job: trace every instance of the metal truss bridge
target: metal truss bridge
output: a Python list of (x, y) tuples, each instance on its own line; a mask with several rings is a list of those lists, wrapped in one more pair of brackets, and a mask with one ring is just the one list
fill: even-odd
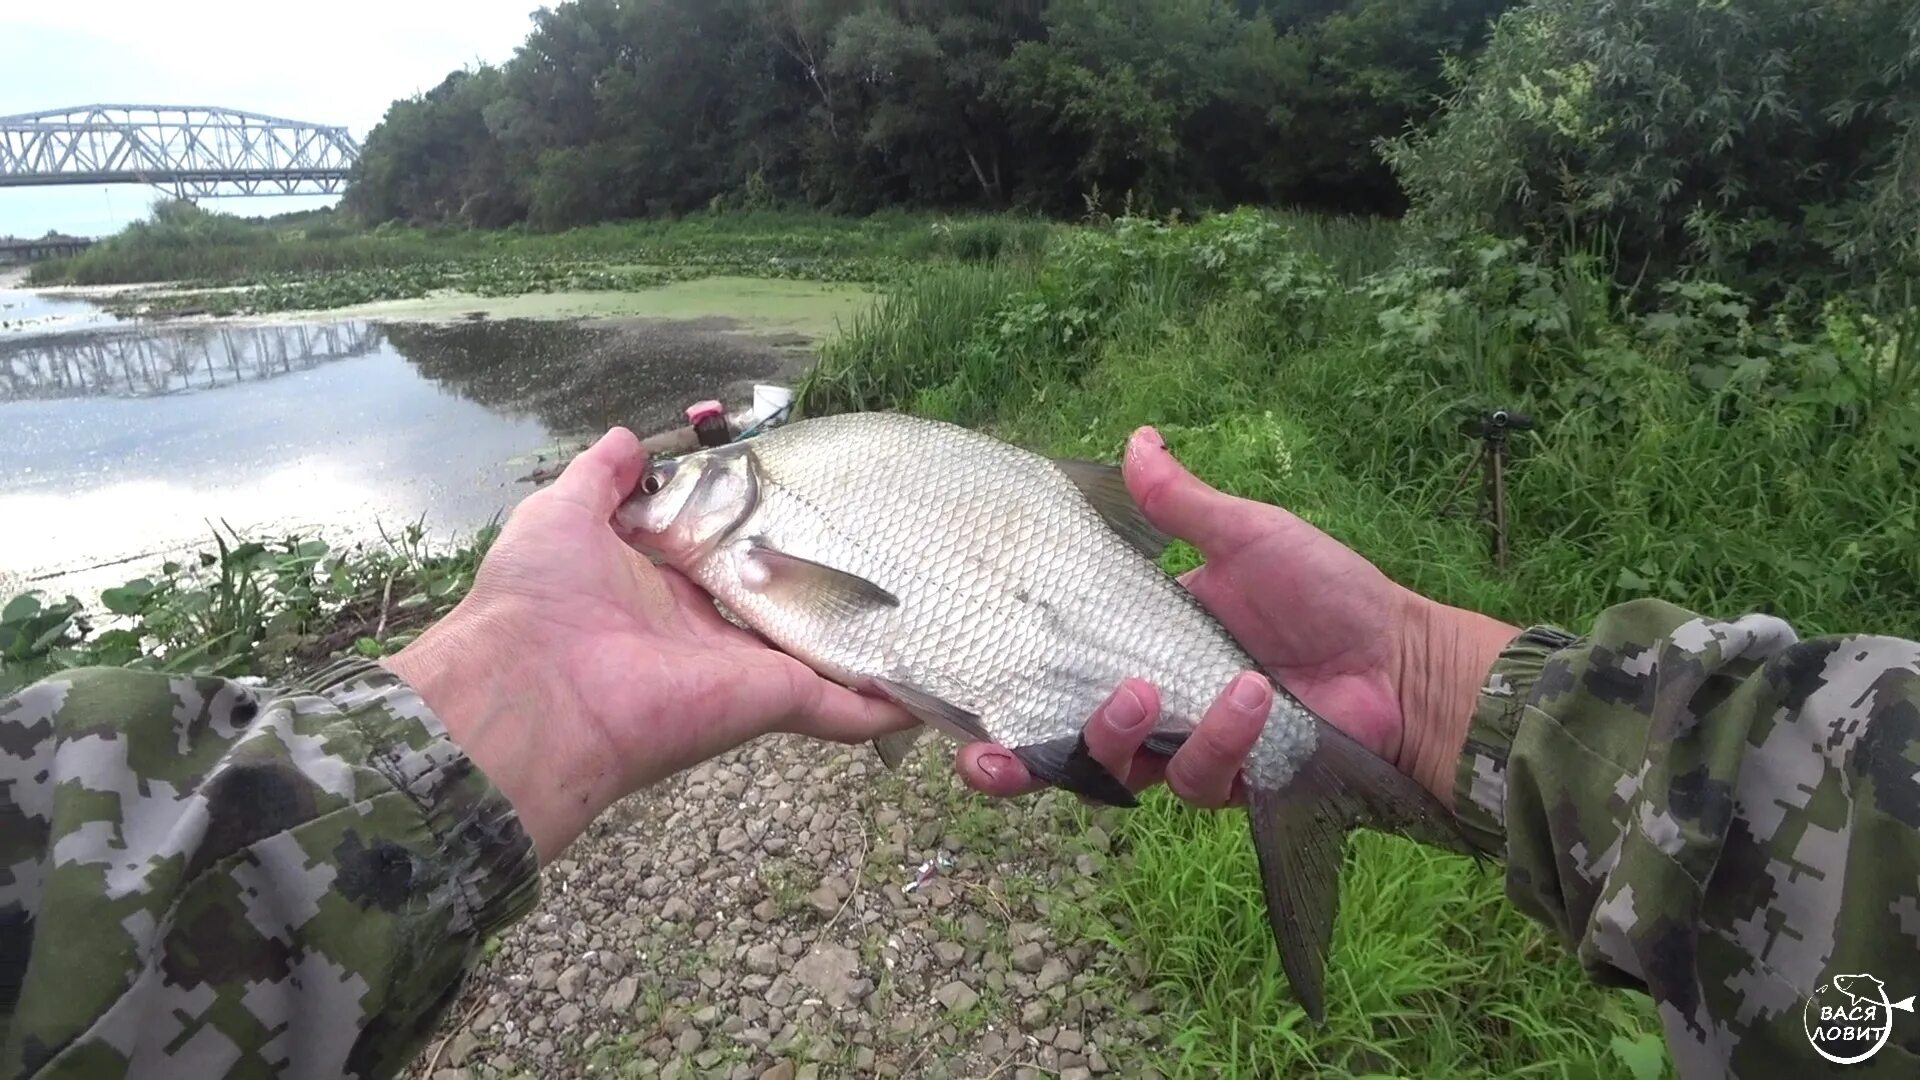
[(105, 104), (0, 117), (0, 187), (133, 183), (156, 186), (181, 198), (245, 195), (334, 194), (343, 187), (360, 151), (346, 129), (217, 107)]

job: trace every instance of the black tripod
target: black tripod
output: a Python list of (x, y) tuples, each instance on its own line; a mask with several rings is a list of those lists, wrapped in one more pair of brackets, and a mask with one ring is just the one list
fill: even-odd
[(1531, 430), (1535, 427), (1532, 416), (1503, 409), (1496, 409), (1469, 420), (1462, 426), (1466, 433), (1482, 440), (1480, 453), (1462, 472), (1442, 504), (1442, 513), (1448, 512), (1476, 465), (1484, 470), (1479, 510), (1483, 517), (1490, 517), (1492, 551), (1500, 568), (1504, 570), (1507, 564), (1506, 506), (1504, 473), (1509, 432)]

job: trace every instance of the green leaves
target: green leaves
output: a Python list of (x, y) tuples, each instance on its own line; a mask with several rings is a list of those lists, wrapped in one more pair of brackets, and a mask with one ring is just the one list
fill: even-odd
[(135, 666), (162, 670), (260, 674), (320, 661), (347, 649), (369, 658), (388, 654), (466, 595), (479, 560), (497, 534), (497, 524), (484, 528), (462, 545), (445, 550), (427, 545), (424, 527), (414, 522), (382, 546), (335, 553), (320, 539), (294, 536), (272, 541), (215, 533), (212, 547), (184, 562), (166, 561), (160, 572), (105, 589), (91, 613), (73, 596), (51, 604), (32, 592), (11, 597), (0, 611), (0, 692), (51, 671), (81, 665)]
[(1920, 270), (1920, 211), (1911, 197), (1894, 195), (1920, 141), (1920, 71), (1911, 5), (1904, 0), (1809, 6), (1799, 0), (1751, 0), (1741, 3), (1653, 0), (1628, 5), (1537, 0), (1502, 16), (1484, 55), (1461, 70), (1456, 92), (1435, 122), (1383, 144), (1425, 230), (1484, 229), (1576, 247), (1604, 241), (1616, 257), (1612, 270), (1623, 284), (1693, 270), (1733, 283), (1765, 303), (1810, 304), (1827, 295)]

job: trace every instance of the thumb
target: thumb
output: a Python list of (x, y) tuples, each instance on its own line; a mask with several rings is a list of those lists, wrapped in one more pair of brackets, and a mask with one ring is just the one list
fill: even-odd
[(638, 438), (627, 428), (616, 426), (571, 461), (549, 489), (554, 497), (586, 507), (597, 516), (610, 517), (638, 483), (645, 469), (648, 457)]
[(1208, 560), (1221, 559), (1273, 529), (1274, 522), (1268, 516), (1278, 509), (1221, 492), (1193, 475), (1170, 453), (1160, 435), (1150, 426), (1138, 428), (1129, 441), (1123, 465), (1123, 475), (1133, 498), (1151, 524), (1165, 533), (1191, 543)]

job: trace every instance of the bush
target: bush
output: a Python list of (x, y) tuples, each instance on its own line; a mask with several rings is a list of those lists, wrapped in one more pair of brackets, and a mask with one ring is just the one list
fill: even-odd
[(1763, 302), (1811, 298), (1912, 270), (1920, 215), (1913, 189), (1920, 149), (1920, 11), (1904, 0), (1866, 0), (1810, 5), (1798, 0), (1592, 2), (1588, 0), (1539, 0), (1504, 16), (1479, 61), (1452, 69), (1457, 90), (1436, 124), (1385, 146), (1426, 231), (1444, 238), (1477, 228), (1540, 242), (1607, 243), (1617, 252), (1621, 280), (1662, 279), (1684, 268), (1703, 272), (1752, 292)]

